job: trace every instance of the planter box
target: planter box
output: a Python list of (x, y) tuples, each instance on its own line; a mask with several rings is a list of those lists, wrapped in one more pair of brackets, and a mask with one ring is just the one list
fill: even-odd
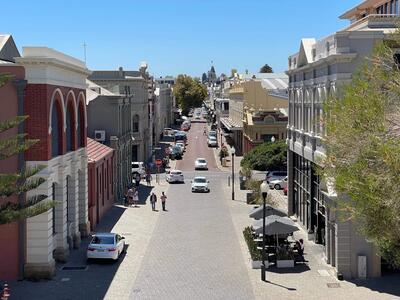
[(294, 260), (277, 260), (277, 268), (293, 268), (294, 266)]
[(255, 261), (251, 260), (251, 265), (252, 269), (261, 269), (262, 261)]
[(258, 194), (252, 193), (254, 192), (250, 192), (246, 194), (246, 202), (247, 204), (251, 204), (254, 200), (257, 195)]

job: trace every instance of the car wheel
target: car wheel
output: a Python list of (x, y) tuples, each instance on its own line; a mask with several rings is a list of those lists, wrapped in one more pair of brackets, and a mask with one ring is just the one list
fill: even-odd
[(275, 190), (280, 190), (281, 188), (279, 184), (275, 184), (274, 187)]

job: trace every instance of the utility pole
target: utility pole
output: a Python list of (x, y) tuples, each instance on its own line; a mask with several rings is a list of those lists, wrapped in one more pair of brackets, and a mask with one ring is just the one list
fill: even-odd
[(85, 42), (83, 43), (84, 53), (84, 58), (85, 66), (87, 61), (86, 52), (87, 44)]

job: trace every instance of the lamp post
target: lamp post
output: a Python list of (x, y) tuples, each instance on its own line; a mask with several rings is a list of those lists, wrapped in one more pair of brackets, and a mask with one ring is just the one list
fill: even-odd
[(230, 151), (231, 153), (232, 159), (231, 157), (232, 165), (232, 199), (233, 201), (235, 197), (234, 196), (234, 161), (235, 149), (233, 146)]
[(265, 227), (266, 207), (266, 200), (269, 188), (268, 184), (264, 180), (260, 186), (260, 191), (263, 198), (263, 223), (262, 252), (262, 256), (261, 275), (261, 279), (262, 281), (266, 281), (266, 275), (265, 256), (265, 249), (266, 245), (265, 240)]

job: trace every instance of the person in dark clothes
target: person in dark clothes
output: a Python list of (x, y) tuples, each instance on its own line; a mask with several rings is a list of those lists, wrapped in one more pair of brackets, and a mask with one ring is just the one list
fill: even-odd
[(163, 211), (166, 211), (166, 203), (167, 197), (163, 191), (162, 194), (160, 198), (161, 198), (162, 207)]
[(150, 201), (152, 208), (153, 211), (157, 210), (154, 208), (156, 208), (155, 206), (157, 201), (157, 197), (153, 191), (150, 197)]

